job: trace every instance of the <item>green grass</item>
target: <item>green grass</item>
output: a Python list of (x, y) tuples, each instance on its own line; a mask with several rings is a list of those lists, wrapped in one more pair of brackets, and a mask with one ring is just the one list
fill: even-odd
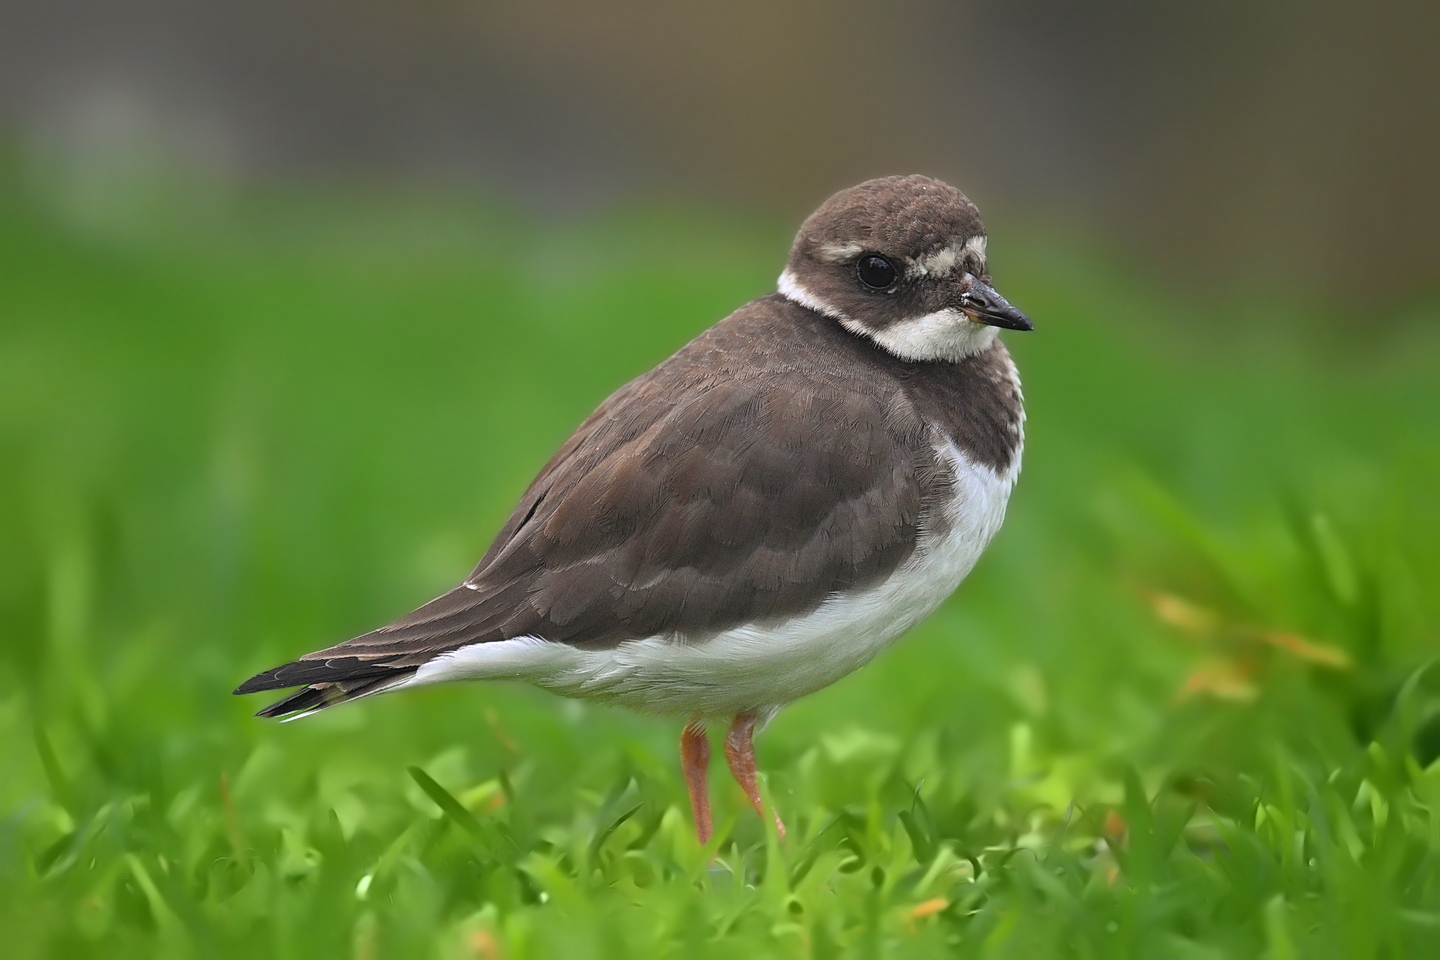
[(1026, 468), (1005, 528), (978, 570), (938, 614), (868, 669), (782, 712), (758, 745), (768, 792), (792, 830), (778, 843), (717, 768), (717, 843), (703, 851), (694, 842), (676, 758), (678, 724), (563, 700), (513, 685), (454, 686), (367, 701), (293, 725), (259, 721), (229, 689), (253, 672), (400, 615), (467, 573), (534, 470), (605, 394), (774, 281), (790, 226), (663, 210), (536, 226), (465, 197), (258, 191), (191, 209), (186, 192), (160, 193), (125, 216), (89, 217), (20, 189), (8, 172), (0, 186), (0, 927), (5, 957), (926, 957), (1408, 957), (1440, 950), (1440, 692), (1440, 532), (1440, 310), (1432, 303), (1373, 317), (1315, 295), (1333, 319), (1217, 286), (1194, 301), (1154, 292), (1084, 248), (994, 229), (991, 247), (1001, 290), (1038, 320), (1037, 334), (1012, 337), (1031, 411)]

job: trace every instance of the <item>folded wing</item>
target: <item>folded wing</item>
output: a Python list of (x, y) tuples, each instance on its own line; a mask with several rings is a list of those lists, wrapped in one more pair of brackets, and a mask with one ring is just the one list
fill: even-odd
[(920, 420), (886, 409), (898, 394), (867, 381), (864, 366), (800, 370), (779, 360), (757, 367), (751, 348), (764, 332), (727, 329), (722, 323), (665, 363), (619, 390), (586, 421), (544, 468), (467, 581), (388, 626), (258, 675), (236, 689), (237, 694), (299, 686), (306, 688), (261, 712), (265, 717), (312, 710), (393, 687), (438, 655), (469, 645), (526, 636), (595, 650), (642, 637), (671, 635), (693, 643), (740, 623), (807, 613), (835, 593), (876, 583), (897, 568), (914, 550), (924, 494), (934, 469)]

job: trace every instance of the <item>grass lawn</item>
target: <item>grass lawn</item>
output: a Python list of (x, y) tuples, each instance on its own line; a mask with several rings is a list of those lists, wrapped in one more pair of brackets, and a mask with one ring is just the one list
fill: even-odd
[(253, 719), (265, 699), (229, 695), (252, 672), (389, 621), (465, 576), (539, 465), (599, 400), (735, 306), (772, 288), (794, 225), (664, 209), (600, 214), (579, 223), (531, 224), (463, 195), (261, 190), (217, 197), (167, 189), (109, 209), (26, 188), (12, 170), (0, 176), (0, 950), (5, 957), (874, 957), (1401, 958), (1440, 952), (1440, 601), (1440, 303), (1365, 314), (1347, 277), (1316, 319), (1297, 301), (1250, 297), (1219, 284), (1191, 299), (1157, 292), (1089, 248), (994, 227), (991, 257), (1000, 288), (1040, 329), (1008, 338), (1023, 372), (1030, 415), (1026, 467), (1005, 528), (973, 576), (937, 614), (869, 668), (783, 711), (758, 743), (767, 791), (792, 831), (779, 843), (716, 767), (717, 841), (696, 846), (677, 764), (678, 725), (506, 685), (456, 685), (366, 701), (291, 725)]

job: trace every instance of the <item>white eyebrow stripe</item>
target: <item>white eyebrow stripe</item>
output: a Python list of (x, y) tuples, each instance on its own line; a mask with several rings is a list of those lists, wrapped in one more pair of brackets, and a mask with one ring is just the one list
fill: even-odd
[(922, 257), (907, 260), (906, 275), (912, 278), (927, 276), (944, 276), (949, 274), (959, 258), (960, 249), (955, 243)]
[(973, 253), (983, 264), (985, 257), (987, 239), (983, 234), (968, 238), (963, 244), (951, 244), (923, 257), (907, 260), (906, 275), (912, 278), (927, 276), (942, 277), (948, 275), (961, 260), (964, 253)]
[(842, 262), (857, 256), (864, 251), (864, 247), (857, 243), (851, 242), (849, 243), (827, 243), (819, 246), (817, 252), (819, 259), (828, 262)]

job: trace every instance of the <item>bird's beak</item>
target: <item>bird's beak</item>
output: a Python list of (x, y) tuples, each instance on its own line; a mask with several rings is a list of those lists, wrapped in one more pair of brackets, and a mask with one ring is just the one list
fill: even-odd
[(1032, 321), (990, 286), (977, 278), (966, 274), (967, 284), (959, 299), (958, 307), (972, 321), (1002, 328), (1020, 331), (1032, 331), (1034, 327)]

